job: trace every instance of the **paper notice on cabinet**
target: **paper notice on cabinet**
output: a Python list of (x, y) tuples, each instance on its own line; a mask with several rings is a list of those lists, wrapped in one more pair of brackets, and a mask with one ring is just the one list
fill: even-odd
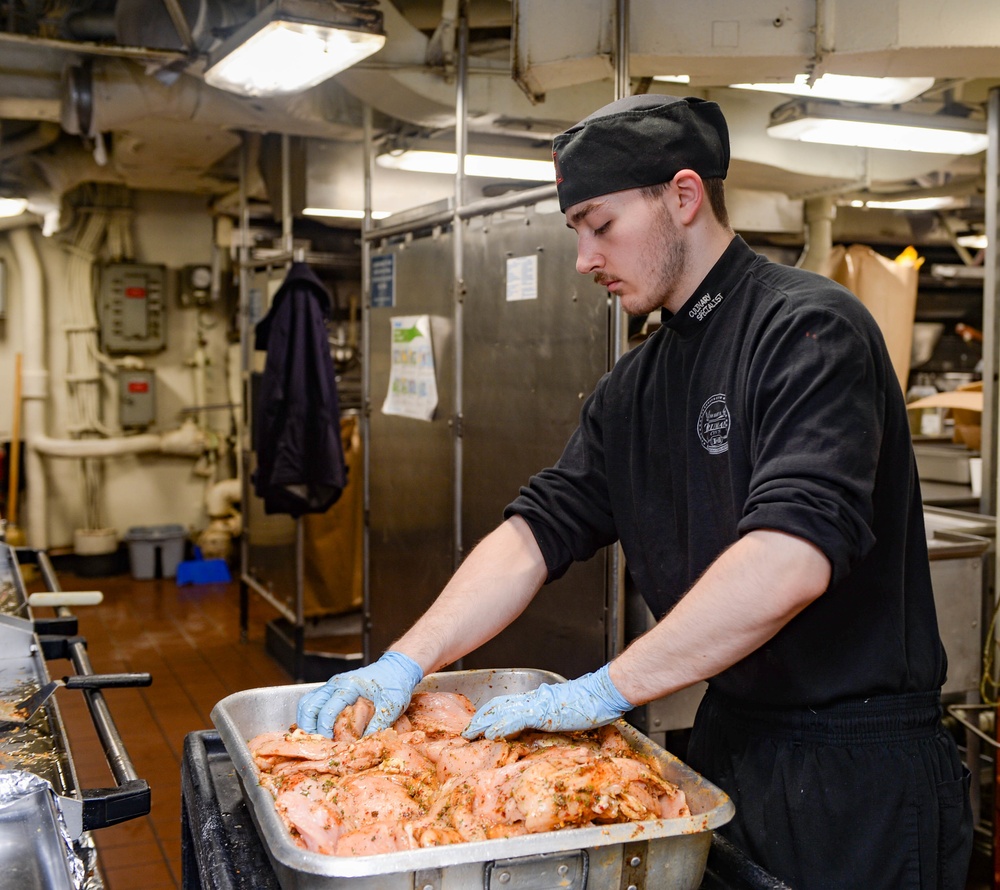
[(438, 396), (429, 315), (416, 316), (399, 316), (391, 319), (391, 362), (388, 392), (382, 408), (384, 414), (399, 415), (427, 421), (432, 420), (438, 401)]

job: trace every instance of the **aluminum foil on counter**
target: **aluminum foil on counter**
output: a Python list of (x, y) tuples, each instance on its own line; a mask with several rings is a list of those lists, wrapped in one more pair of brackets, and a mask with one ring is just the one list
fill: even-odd
[(59, 797), (48, 781), (30, 772), (10, 769), (0, 771), (0, 835), (4, 839), (0, 845), (0, 874), (20, 890), (43, 888), (47, 890), (84, 890), (85, 867), (75, 850), (63, 816)]

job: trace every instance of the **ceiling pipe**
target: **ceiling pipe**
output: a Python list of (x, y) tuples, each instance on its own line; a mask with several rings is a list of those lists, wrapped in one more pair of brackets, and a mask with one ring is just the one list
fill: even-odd
[(59, 126), (53, 123), (42, 121), (30, 134), (20, 138), (0, 143), (0, 161), (20, 155), (25, 155), (46, 147), (57, 140), (61, 132)]
[(833, 224), (836, 214), (836, 207), (833, 197), (829, 195), (808, 198), (804, 202), (804, 214), (806, 247), (797, 264), (801, 268), (816, 272), (824, 268), (832, 250), (833, 240), (832, 236)]

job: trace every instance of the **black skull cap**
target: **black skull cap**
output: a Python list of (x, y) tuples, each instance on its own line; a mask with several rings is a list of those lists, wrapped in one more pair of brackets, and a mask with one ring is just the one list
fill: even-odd
[(562, 211), (580, 202), (617, 191), (669, 182), (681, 169), (692, 169), (703, 178), (726, 178), (730, 157), (728, 125), (717, 103), (697, 98), (681, 98), (657, 94), (640, 94), (616, 100), (591, 114), (553, 140), (553, 156), (560, 207)]

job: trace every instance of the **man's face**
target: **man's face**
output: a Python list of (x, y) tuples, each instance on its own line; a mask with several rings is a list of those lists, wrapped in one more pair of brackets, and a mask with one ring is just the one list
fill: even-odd
[(687, 262), (687, 245), (663, 198), (647, 198), (638, 188), (606, 195), (574, 205), (566, 211), (567, 225), (577, 233), (578, 245), (577, 272), (593, 275), (595, 281), (619, 297), (623, 309), (630, 315), (642, 315), (660, 308), (675, 298), (683, 299), (686, 295), (675, 293)]

